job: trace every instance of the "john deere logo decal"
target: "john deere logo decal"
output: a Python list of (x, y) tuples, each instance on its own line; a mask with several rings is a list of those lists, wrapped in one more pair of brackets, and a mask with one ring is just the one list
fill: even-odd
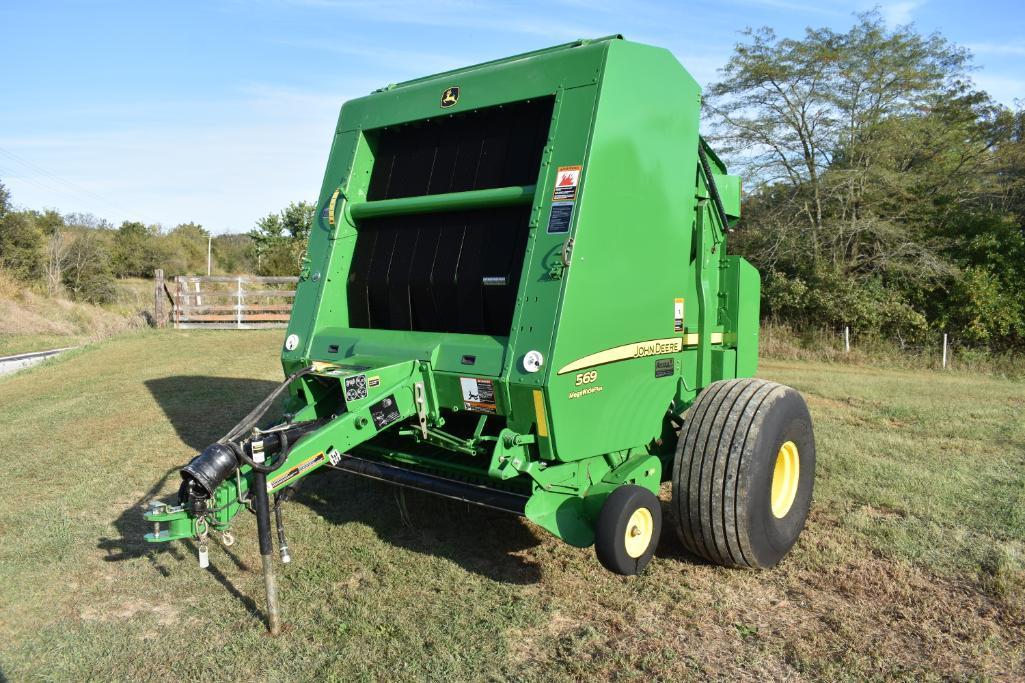
[(460, 89), (457, 85), (446, 89), (441, 96), (441, 108), (447, 108), (455, 105), (458, 101), (460, 93)]

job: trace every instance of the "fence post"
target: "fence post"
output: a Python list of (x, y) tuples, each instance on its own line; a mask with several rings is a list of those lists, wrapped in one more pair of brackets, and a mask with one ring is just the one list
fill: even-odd
[(850, 349), (850, 345), (849, 326), (845, 326), (844, 331), (844, 349), (845, 353), (849, 353)]
[(165, 326), (164, 299), (164, 273), (163, 269), (156, 269), (154, 273), (154, 323), (156, 327), (161, 328)]
[(942, 367), (944, 370), (947, 366), (948, 352), (948, 337), (947, 333), (943, 333), (942, 363)]
[(181, 275), (175, 275), (175, 301), (174, 305), (175, 319), (175, 328), (180, 328), (181, 322), (181, 311), (183, 304), (183, 284)]
[(243, 290), (242, 283), (242, 277), (237, 277), (237, 297), (236, 316), (237, 328), (241, 329), (242, 327)]

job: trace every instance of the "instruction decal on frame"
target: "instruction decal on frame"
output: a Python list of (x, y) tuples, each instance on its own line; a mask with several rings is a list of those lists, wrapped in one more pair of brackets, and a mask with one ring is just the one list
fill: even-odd
[(380, 430), (402, 418), (398, 408), (394, 395), (388, 395), (370, 406), (369, 410), (376, 429)]
[(574, 206), (574, 202), (562, 202), (560, 203), (553, 203), (550, 210), (550, 217), (547, 229), (547, 233), (552, 234), (564, 234), (569, 232)]

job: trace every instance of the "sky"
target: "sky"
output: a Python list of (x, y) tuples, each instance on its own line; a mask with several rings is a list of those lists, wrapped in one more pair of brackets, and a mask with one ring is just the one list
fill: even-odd
[(746, 27), (772, 26), (782, 36), (799, 37), (808, 26), (846, 30), (853, 22), (853, 13), (877, 6), (889, 25), (912, 23), (922, 33), (938, 32), (975, 53), (975, 83), (1008, 107), (1025, 98), (1025, 2), (1008, 0), (945, 1), (935, 0), (748, 0), (682, 1), (547, 0), (540, 2), (445, 0), (225, 0), (158, 2), (63, 2), (0, 0), (0, 177), (16, 205), (27, 208), (90, 213), (116, 224), (129, 219), (169, 227), (192, 220), (214, 233), (247, 231), (260, 217), (298, 200), (316, 200), (340, 104), (387, 84), (577, 39), (620, 33), (632, 40), (668, 47), (702, 85), (713, 81)]

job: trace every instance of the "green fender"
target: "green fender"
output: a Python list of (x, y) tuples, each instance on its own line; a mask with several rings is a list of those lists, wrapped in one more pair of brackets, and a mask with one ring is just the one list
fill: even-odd
[[(596, 520), (607, 496), (618, 487), (624, 484), (635, 484), (648, 489), (657, 495), (660, 487), (662, 463), (657, 456), (645, 454), (635, 454), (614, 468), (610, 468), (607, 457), (603, 456), (568, 464), (578, 468), (578, 474), (584, 481), (583, 494), (566, 490), (570, 486), (539, 482), (535, 477), (534, 490), (525, 507), (525, 514), (527, 518), (573, 546), (588, 547), (594, 543)], [(546, 473), (566, 468), (547, 468)]]

